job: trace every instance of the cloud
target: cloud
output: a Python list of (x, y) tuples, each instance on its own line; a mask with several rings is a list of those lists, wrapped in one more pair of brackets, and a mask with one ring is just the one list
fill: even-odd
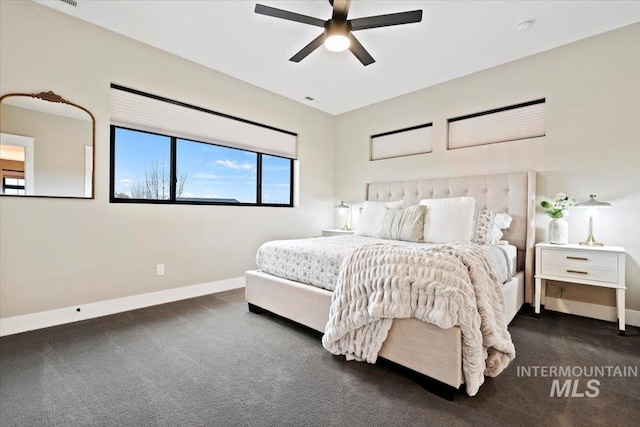
[(237, 161), (233, 160), (218, 160), (215, 162), (219, 165), (236, 170), (251, 170), (255, 167), (252, 164), (248, 163), (238, 163)]
[(191, 175), (192, 178), (199, 179), (217, 179), (221, 177), (219, 175), (203, 173), (195, 173)]
[(216, 199), (221, 198), (216, 194), (209, 193), (201, 194), (189, 192), (184, 192), (178, 197), (181, 198), (190, 198), (211, 199)]

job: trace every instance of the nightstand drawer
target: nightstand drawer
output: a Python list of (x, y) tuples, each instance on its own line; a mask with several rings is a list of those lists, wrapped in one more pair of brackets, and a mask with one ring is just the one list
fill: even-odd
[(603, 269), (584, 266), (585, 267), (578, 267), (565, 264), (556, 264), (545, 262), (542, 267), (542, 274), (546, 275), (594, 281), (616, 283), (618, 280), (618, 274), (617, 269)]
[(582, 251), (577, 251), (542, 249), (542, 259), (543, 265), (548, 263), (555, 264), (561, 264), (565, 266), (576, 267), (578, 270), (586, 268), (607, 269), (617, 270), (618, 257), (614, 254), (597, 253)]

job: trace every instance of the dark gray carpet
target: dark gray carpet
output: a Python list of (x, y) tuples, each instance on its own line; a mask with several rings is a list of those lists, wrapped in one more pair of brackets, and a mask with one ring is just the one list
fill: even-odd
[[(425, 426), (519, 426), (538, 425), (561, 426), (640, 426), (640, 378), (601, 378), (598, 397), (549, 397), (552, 378), (519, 378), (516, 367), (540, 365), (619, 366), (640, 366), (640, 329), (629, 327), (626, 338), (617, 336), (616, 324), (547, 312), (539, 319), (520, 313), (510, 327), (518, 357), (501, 376), (486, 381), (474, 399), (460, 393), (452, 403), (424, 390), (415, 380), (390, 366), (345, 361), (321, 348), (319, 335), (269, 314), (257, 315), (247, 312), (242, 289), (22, 334), (0, 338), (0, 426), (43, 426), (47, 425), (170, 426)], [(586, 390), (586, 379), (581, 379), (578, 391)]]

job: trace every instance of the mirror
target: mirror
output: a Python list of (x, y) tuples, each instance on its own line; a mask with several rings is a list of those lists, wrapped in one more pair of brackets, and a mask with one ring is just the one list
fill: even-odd
[(33, 94), (12, 93), (0, 97), (0, 196), (24, 196), (86, 198), (94, 198), (94, 158), (95, 118), (88, 110), (50, 91)]

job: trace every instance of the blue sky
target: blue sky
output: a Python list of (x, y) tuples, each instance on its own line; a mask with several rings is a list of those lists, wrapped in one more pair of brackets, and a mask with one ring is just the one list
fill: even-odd
[[(232, 199), (248, 203), (256, 203), (257, 154), (231, 148), (177, 139), (177, 168), (179, 177), (186, 175), (185, 185), (182, 194), (178, 197), (187, 198)], [(145, 167), (148, 172), (157, 166), (160, 171), (163, 167), (165, 176), (169, 175), (170, 149), (170, 138), (168, 137), (116, 128), (116, 147), (115, 192), (129, 194), (137, 182), (143, 182), (145, 178)], [(289, 204), (289, 197), (290, 160), (263, 154), (263, 202)]]

